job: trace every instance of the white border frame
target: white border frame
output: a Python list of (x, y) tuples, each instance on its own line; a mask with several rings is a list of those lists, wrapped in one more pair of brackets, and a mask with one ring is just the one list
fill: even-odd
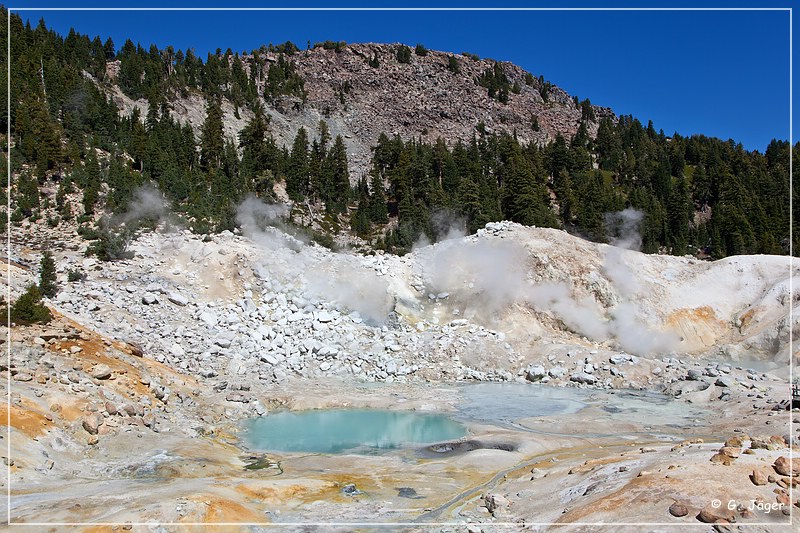
[[(300, 7), (232, 7), (228, 8), (210, 7), (195, 8), (189, 7), (40, 7), (7, 7), (7, 170), (7, 260), (11, 260), (11, 126), (10, 122), (11, 102), (10, 78), (11, 74), (11, 13), (30, 11), (109, 11), (114, 12), (137, 11), (235, 11), (364, 11), (387, 12), (412, 11), (424, 12), (449, 11), (479, 12), (486, 11), (508, 12), (537, 11), (718, 11), (776, 11), (789, 13), (789, 252), (789, 382), (791, 402), (791, 386), (793, 382), (793, 342), (791, 332), (793, 321), (793, 203), (792, 199), (793, 129), (793, 54), (792, 7), (629, 7), (498, 7), (494, 8), (480, 7)], [(462, 522), (346, 522), (315, 523), (311, 522), (153, 522), (22, 522), (16, 523), (11, 520), (11, 340), (10, 316), (6, 313), (7, 337), (7, 437), (7, 526), (117, 526), (125, 524), (133, 526), (164, 526), (211, 527), (252, 526), (275, 527), (320, 526), (343, 527), (406, 527), (451, 526), (465, 527), (471, 525), (499, 528), (521, 527), (517, 522), (494, 522), (484, 523)], [(648, 522), (578, 522), (556, 523), (525, 522), (525, 526), (669, 526), (683, 528), (699, 527), (708, 528), (709, 524), (702, 523)], [(791, 512), (789, 523), (763, 523), (749, 522), (742, 524), (749, 526), (793, 526), (797, 512)], [(11, 306), (11, 267), (7, 262), (7, 281), (6, 300)], [(789, 438), (794, 436), (793, 417), (789, 410)], [(790, 511), (793, 504), (793, 486), (789, 485)], [(793, 455), (789, 453), (790, 469), (793, 469)]]

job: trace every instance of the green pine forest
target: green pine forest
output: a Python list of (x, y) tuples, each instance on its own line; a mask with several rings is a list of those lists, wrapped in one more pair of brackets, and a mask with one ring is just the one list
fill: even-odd
[[(630, 207), (643, 211), (642, 251), (690, 255), (715, 259), (737, 254), (786, 254), (799, 249), (797, 225), (790, 244), (790, 199), (789, 157), (799, 167), (800, 145), (774, 139), (763, 153), (746, 151), (739, 143), (701, 136), (668, 135), (630, 116), (601, 120), (595, 140), (588, 135), (587, 123), (596, 120), (588, 101), (576, 102), (584, 112), (579, 130), (573, 139), (559, 137), (544, 147), (519, 142), (513, 135), (488, 133), (483, 124), (477, 124), (471, 142), (452, 144), (381, 135), (375, 142), (369, 174), (351, 177), (343, 138), (332, 138), (324, 119), (314, 131), (300, 129), (291, 146), (277, 146), (264, 106), (287, 94), (305, 106), (306, 89), (292, 58), (303, 52), (290, 42), (242, 54), (219, 50), (202, 60), (190, 50), (145, 48), (128, 40), (123, 45), (73, 32), (61, 37), (41, 21), (35, 28), (11, 14), (11, 108), (0, 98), (0, 133), (11, 129), (11, 158), (2, 158), (3, 174), (11, 167), (11, 189), (3, 187), (2, 205), (11, 197), (11, 224), (45, 220), (50, 225), (77, 224), (83, 236), (111, 246), (116, 235), (105, 235), (98, 215), (125, 212), (137, 187), (152, 183), (166, 196), (172, 209), (198, 234), (234, 228), (236, 205), (251, 193), (266, 201), (274, 200), (273, 186), (281, 181), (294, 204), (316, 206), (334, 230), (350, 231), (380, 249), (403, 254), (423, 235), (432, 240), (440, 236), (442, 215), (463, 220), (469, 233), (492, 221), (511, 220), (526, 225), (559, 228), (601, 243), (609, 238), (603, 214)], [(169, 116), (171, 99), (199, 94), (207, 100), (206, 117), (199, 136)], [(148, 99), (148, 114), (121, 116), (109, 95), (108, 61), (120, 61), (116, 83), (128, 97)], [(502, 104), (516, 95), (498, 64), (475, 81)], [(253, 117), (235, 140), (224, 138), (221, 104), (226, 100), (238, 111), (249, 108)], [(40, 191), (47, 185), (59, 188), (54, 201)], [(277, 62), (268, 63), (262, 55), (266, 50), (280, 55)], [(397, 49), (404, 63), (413, 61), (409, 50)], [(0, 46), (7, 47), (8, 30), (2, 25)], [(447, 69), (457, 73), (459, 64), (450, 56)], [(377, 67), (378, 57), (365, 57), (365, 62)], [(417, 56), (428, 50), (418, 44)], [(540, 90), (550, 85), (539, 78)]]

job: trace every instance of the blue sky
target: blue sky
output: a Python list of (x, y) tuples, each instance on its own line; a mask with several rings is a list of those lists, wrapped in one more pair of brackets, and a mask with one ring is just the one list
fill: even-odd
[[(151, 43), (183, 49), (192, 48), (202, 57), (217, 48), (249, 51), (263, 44), (292, 41), (303, 49), (308, 41), (341, 40), (349, 42), (399, 42), (452, 52), (469, 52), (498, 60), (511, 61), (580, 97), (611, 108), (619, 114), (632, 114), (644, 122), (651, 118), (657, 129), (689, 135), (699, 133), (740, 142), (748, 149), (763, 151), (772, 138), (789, 139), (789, 13), (785, 11), (451, 11), (436, 12), (316, 11), (115, 12), (107, 11), (36, 11), (19, 12), (34, 25), (42, 16), (53, 29), (65, 35), (71, 27), (84, 34), (110, 36), (119, 48), (128, 37), (146, 47)], [(509, 2), (503, 6), (683, 7), (675, 2), (559, 3)], [(163, 6), (157, 2), (104, 3), (92, 2), (36, 2), (24, 0), (8, 7), (79, 6)], [(704, 4), (713, 7), (767, 7), (768, 3), (721, 2)], [(376, 6), (355, 0), (348, 3), (308, 3), (304, 6)], [(171, 2), (171, 6), (214, 6), (214, 2)], [(409, 2), (385, 3), (380, 6), (414, 6)], [(490, 6), (467, 0), (457, 6)], [(774, 7), (792, 7), (792, 2), (775, 2)], [(244, 0), (235, 4), (244, 7), (258, 4)]]

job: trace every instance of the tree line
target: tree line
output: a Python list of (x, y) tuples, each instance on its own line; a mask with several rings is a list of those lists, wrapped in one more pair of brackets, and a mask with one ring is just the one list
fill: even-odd
[[(274, 185), (281, 182), (292, 202), (314, 204), (336, 220), (349, 221), (351, 230), (381, 248), (402, 253), (423, 235), (430, 239), (439, 238), (438, 212), (462, 218), (469, 233), (492, 221), (507, 219), (528, 225), (561, 228), (599, 242), (608, 239), (603, 214), (630, 206), (643, 211), (643, 251), (718, 257), (748, 253), (789, 253), (789, 216), (789, 157), (798, 157), (800, 146), (774, 139), (763, 153), (745, 150), (739, 143), (701, 136), (668, 136), (630, 116), (601, 120), (594, 139), (587, 132), (596, 119), (589, 101), (577, 102), (583, 114), (574, 138), (557, 137), (545, 146), (521, 143), (514, 135), (487, 134), (479, 123), (470, 142), (425, 141), (382, 135), (376, 140), (368, 173), (351, 180), (343, 138), (333, 138), (324, 120), (312, 132), (299, 127), (291, 146), (277, 146), (265, 107), (283, 94), (303, 99), (306, 91), (291, 59), (298, 49), (291, 43), (261, 48), (279, 55), (269, 64), (257, 52), (246, 70), (240, 54), (218, 50), (203, 62), (192, 53), (126, 43), (117, 51), (113, 42), (71, 32), (64, 38), (40, 23), (34, 28), (12, 13), (11, 109), (13, 194), (13, 222), (57, 212), (48, 222), (55, 226), (67, 219), (86, 225), (96, 211), (121, 212), (127, 210), (134, 190), (143, 183), (154, 183), (198, 233), (233, 228), (236, 205), (247, 193), (274, 200)], [(179, 124), (170, 114), (170, 99), (196, 90), (206, 98), (206, 118), (197, 137), (190, 126)], [(148, 100), (145, 117), (136, 107), (128, 116), (120, 116), (116, 105), (105, 92), (110, 64), (118, 65), (117, 83), (128, 96)], [(516, 90), (496, 64), (477, 80), (493, 98), (504, 100)], [(228, 101), (237, 113), (245, 105), (253, 115), (235, 140), (224, 137), (222, 106)], [(39, 188), (52, 178), (59, 182), (54, 206)], [(73, 191), (81, 192), (81, 207), (68, 204)], [(6, 108), (0, 109), (0, 131), (6, 131)], [(0, 29), (0, 46), (7, 44), (7, 29)], [(540, 78), (538, 85), (545, 99), (548, 85)], [(418, 56), (428, 53), (421, 45), (414, 50)], [(402, 48), (403, 60), (412, 52)], [(536, 83), (531, 74), (524, 83)]]

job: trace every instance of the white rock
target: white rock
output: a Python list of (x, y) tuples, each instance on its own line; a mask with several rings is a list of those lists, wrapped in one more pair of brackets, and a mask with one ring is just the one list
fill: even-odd
[(208, 326), (211, 327), (215, 326), (218, 322), (218, 316), (214, 313), (209, 311), (205, 311), (199, 315), (199, 319), (203, 322)]
[(527, 368), (526, 373), (526, 379), (530, 381), (537, 381), (548, 375), (543, 365), (532, 365)]
[(582, 372), (578, 372), (570, 376), (570, 381), (586, 384), (592, 384), (596, 383), (597, 379), (595, 376)]
[(158, 299), (156, 295), (150, 292), (146, 292), (142, 297), (142, 303), (146, 305), (151, 305), (156, 304), (158, 303)]
[(168, 300), (173, 303), (180, 306), (186, 306), (188, 303), (188, 299), (184, 296), (176, 292), (170, 292), (167, 297)]

